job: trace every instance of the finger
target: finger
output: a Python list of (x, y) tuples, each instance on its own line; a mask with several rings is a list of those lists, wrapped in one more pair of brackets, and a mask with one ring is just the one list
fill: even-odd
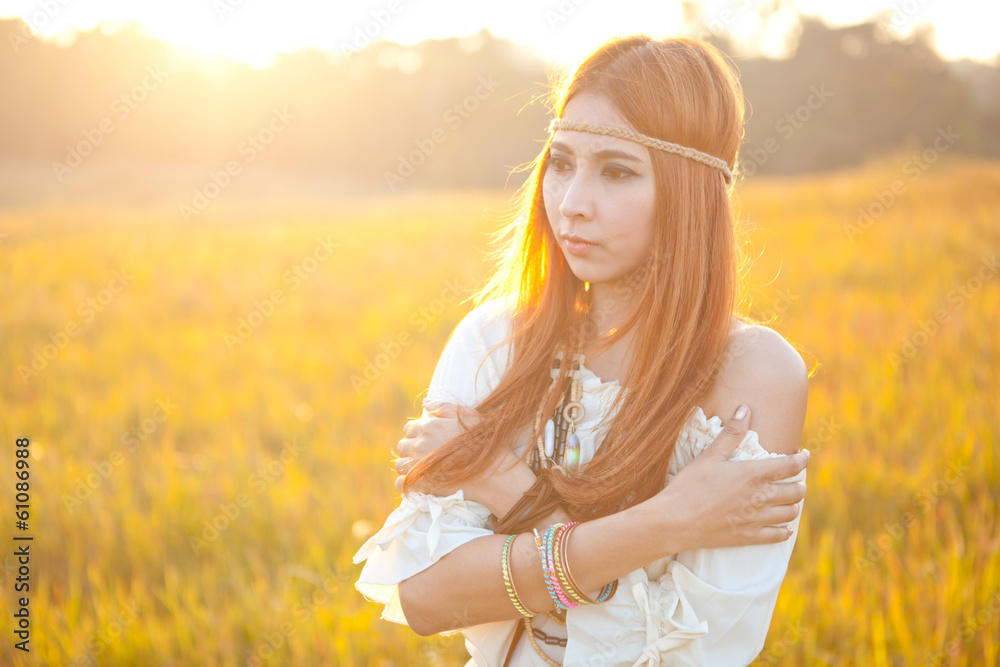
[(754, 521), (758, 522), (766, 526), (776, 526), (792, 522), (799, 516), (801, 511), (799, 505), (794, 504), (790, 505), (782, 505), (763, 509), (754, 517)]
[(406, 422), (403, 428), (403, 433), (405, 438), (411, 438), (416, 436), (419, 432), (421, 427), (420, 420), (410, 420)]
[(401, 475), (402, 476), (398, 476), (395, 482), (395, 487), (398, 492), (402, 493), (403, 489), (403, 481), (406, 477)]
[(435, 402), (424, 406), (429, 415), (444, 418), (456, 418), (459, 409), (458, 405), (451, 403)]
[(412, 450), (413, 442), (411, 439), (404, 439), (399, 441), (396, 447), (395, 452), (397, 458), (404, 458), (410, 455)]
[(716, 438), (702, 453), (714, 457), (718, 457), (728, 461), (735, 450), (745, 437), (748, 427), (750, 416), (750, 411), (748, 406), (741, 404), (730, 419), (726, 422), (723, 429)]
[(422, 406), (425, 412), (429, 412), (434, 410), (445, 404), (443, 401), (425, 398), (422, 402)]
[(806, 468), (809, 461), (810, 454), (808, 450), (801, 450), (795, 454), (768, 458), (752, 462), (761, 466), (760, 474), (762, 479), (771, 482), (777, 482), (795, 477)]
[(765, 526), (760, 528), (757, 534), (753, 539), (755, 544), (765, 544), (776, 543), (785, 541), (791, 536), (793, 532), (789, 526)]
[(763, 504), (776, 506), (783, 505), (789, 505), (798, 503), (804, 499), (806, 494), (806, 483), (803, 481), (789, 483), (783, 482), (772, 482), (768, 483), (767, 502)]
[(805, 498), (806, 490), (806, 483), (801, 480), (792, 482), (764, 482), (756, 487), (751, 498), (751, 504), (755, 507), (759, 507), (790, 504), (798, 503)]
[[(742, 515), (746, 518), (755, 517), (755, 520), (759, 520), (761, 513), (769, 511), (776, 507), (798, 507), (798, 503), (805, 497), (805, 483), (766, 483), (761, 487), (757, 488), (742, 507)], [(779, 523), (775, 520), (767, 520), (764, 524)]]

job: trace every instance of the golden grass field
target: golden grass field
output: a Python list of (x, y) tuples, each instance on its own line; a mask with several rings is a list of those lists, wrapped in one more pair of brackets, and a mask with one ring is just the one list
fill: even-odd
[[(381, 608), (355, 592), (352, 554), (398, 503), (388, 458), (405, 422), (420, 414), (420, 399), (450, 332), (471, 306), (463, 301), (487, 274), (483, 256), (507, 200), (502, 192), (471, 192), (290, 205), (218, 202), (185, 225), (174, 208), (45, 208), (0, 213), (2, 471), (0, 475), (0, 662), (18, 665), (462, 665), (466, 657), (461, 637), (425, 638), (379, 619)], [(818, 358), (802, 445), (813, 452), (802, 526), (759, 665), (992, 665), (1000, 662), (1000, 529), (997, 522), (1000, 385), (1000, 269), (989, 263), (1000, 249), (1000, 164), (944, 157), (925, 171), (905, 170), (904, 154), (856, 170), (794, 178), (758, 178), (739, 188), (740, 214), (753, 250), (753, 311), (792, 342)], [(17, 575), (14, 535), (30, 535), (30, 655), (14, 649)], [(27, 532), (15, 529), (15, 439), (30, 437), (30, 518)], [(860, 226), (858, 208), (878, 212), (879, 194), (896, 200)]]

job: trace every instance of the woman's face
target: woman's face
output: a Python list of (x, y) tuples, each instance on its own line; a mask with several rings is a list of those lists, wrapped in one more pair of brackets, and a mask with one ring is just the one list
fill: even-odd
[[(544, 205), (551, 228), (573, 273), (580, 280), (612, 286), (640, 266), (648, 257), (652, 247), (655, 206), (655, 187), (649, 150), (643, 145), (620, 138), (586, 132), (558, 130), (553, 136), (549, 158), (542, 184)], [(575, 95), (564, 107), (563, 119), (631, 129), (604, 96), (584, 91)], [(588, 242), (580, 245), (567, 240), (565, 236), (576, 236)]]

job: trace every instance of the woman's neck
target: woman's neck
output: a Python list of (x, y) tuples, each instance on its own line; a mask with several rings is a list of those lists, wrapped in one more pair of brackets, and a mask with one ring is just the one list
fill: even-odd
[(614, 330), (621, 327), (633, 307), (637, 289), (626, 279), (622, 279), (613, 284), (603, 283), (590, 283), (590, 289), (591, 295), (589, 338), (604, 338)]
[(591, 295), (590, 324), (586, 331), (583, 350), (585, 357), (585, 365), (605, 382), (613, 380), (623, 381), (628, 367), (628, 352), (635, 330), (629, 332), (609, 348), (597, 350), (597, 345), (622, 325), (627, 318), (634, 304), (634, 290), (628, 289), (626, 284), (619, 282), (612, 285), (604, 283), (590, 285)]

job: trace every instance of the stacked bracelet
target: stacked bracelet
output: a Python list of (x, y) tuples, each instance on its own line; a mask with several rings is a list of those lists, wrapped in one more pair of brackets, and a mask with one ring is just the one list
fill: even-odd
[(591, 604), (603, 602), (610, 598), (616, 590), (618, 583), (617, 579), (603, 587), (597, 599), (590, 599), (579, 587), (573, 578), (568, 566), (566, 544), (569, 535), (579, 522), (553, 524), (541, 535), (534, 529), (536, 545), (541, 559), (544, 580), (550, 597), (558, 609), (564, 610), (585, 604)]
[(559, 544), (556, 540), (556, 535), (565, 524), (555, 524), (546, 530), (543, 540), (548, 567), (547, 574), (550, 578), (556, 597), (561, 604), (556, 605), (562, 609), (568, 609), (578, 606), (578, 603), (573, 602), (563, 587), (558, 572), (562, 564), (558, 561), (556, 545)]
[(570, 523), (561, 525), (556, 532), (555, 542), (559, 547), (555, 554), (556, 575), (562, 588), (573, 602), (575, 606), (594, 602), (580, 593), (574, 583), (571, 583), (565, 561), (566, 543), (568, 535), (578, 523), (572, 522)]
[(614, 595), (618, 585), (617, 579), (604, 587), (600, 592), (597, 598), (593, 600), (586, 596), (577, 584), (571, 573), (566, 555), (569, 535), (580, 522), (572, 522), (567, 525), (560, 541), (561, 546), (560, 559), (562, 566), (560, 572), (564, 574), (566, 581), (567, 590), (572, 592), (580, 604), (589, 604), (600, 603), (605, 601)]
[(510, 557), (513, 543), (518, 535), (509, 535), (504, 543), (501, 558), (502, 572), (506, 588), (509, 596), (517, 611), (524, 617), (530, 618), (536, 615), (525, 607), (520, 598), (514, 586)]

